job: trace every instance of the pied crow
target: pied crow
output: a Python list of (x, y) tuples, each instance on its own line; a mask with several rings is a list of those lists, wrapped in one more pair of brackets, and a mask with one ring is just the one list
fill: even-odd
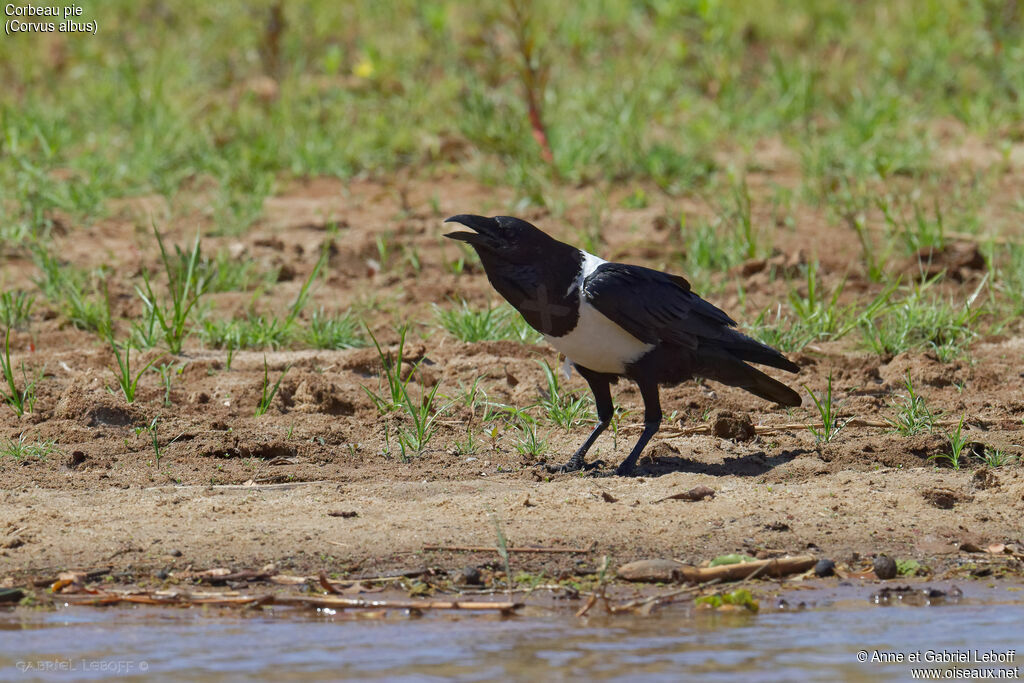
[(448, 233), (445, 237), (465, 242), (476, 250), (490, 283), (548, 342), (561, 352), (587, 381), (595, 399), (599, 424), (559, 472), (585, 469), (585, 454), (613, 419), (610, 385), (623, 376), (637, 383), (644, 402), (644, 430), (631, 452), (615, 471), (619, 475), (632, 475), (639, 455), (660, 426), (662, 418), (658, 385), (673, 385), (699, 376), (737, 387), (784, 406), (800, 406), (801, 398), (795, 391), (746, 363), (757, 363), (796, 373), (800, 368), (777, 351), (737, 331), (735, 322), (726, 314), (694, 293), (684, 278), (640, 266), (609, 262), (555, 239), (524, 220), (507, 216), (487, 217), (461, 214), (446, 219), (474, 230)]

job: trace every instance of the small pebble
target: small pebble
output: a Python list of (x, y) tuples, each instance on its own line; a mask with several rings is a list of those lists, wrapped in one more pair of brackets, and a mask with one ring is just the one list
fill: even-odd
[(815, 575), (819, 577), (827, 577), (835, 575), (835, 562), (829, 559), (821, 559), (815, 564), (814, 571)]
[(885, 555), (879, 555), (874, 560), (873, 565), (874, 571), (877, 577), (882, 580), (888, 580), (896, 577), (897, 573), (897, 567), (895, 561), (891, 558)]
[(172, 549), (168, 554), (173, 557), (180, 557), (183, 555), (182, 551), (177, 549)]
[(473, 566), (466, 566), (461, 571), (457, 572), (453, 582), (457, 585), (461, 585), (478, 586), (482, 584), (482, 577), (479, 569)]

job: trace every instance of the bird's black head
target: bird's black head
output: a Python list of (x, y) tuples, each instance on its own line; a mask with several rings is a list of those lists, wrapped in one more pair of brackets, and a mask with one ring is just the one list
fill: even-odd
[(507, 216), (486, 217), (476, 215), (460, 214), (446, 219), (445, 223), (460, 223), (476, 232), (458, 231), (443, 235), (448, 238), (465, 242), (472, 246), (485, 262), (494, 258), (511, 263), (524, 263), (542, 261), (553, 245), (561, 244), (531, 224), (518, 218)]
[(454, 216), (444, 221), (458, 223), (474, 230), (449, 233), (446, 237), (468, 243), (475, 249), (488, 279), (498, 292), (521, 313), (530, 325), (542, 333), (560, 336), (569, 332), (577, 323), (576, 305), (577, 293), (569, 291), (580, 271), (584, 254), (574, 247), (554, 239), (524, 220), (507, 216), (487, 217), (463, 214)]

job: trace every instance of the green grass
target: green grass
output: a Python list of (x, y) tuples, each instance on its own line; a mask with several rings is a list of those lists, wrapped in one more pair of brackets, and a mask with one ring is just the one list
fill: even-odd
[(368, 344), (360, 332), (361, 322), (349, 311), (339, 315), (332, 315), (325, 313), (322, 307), (311, 313), (309, 324), (305, 331), (305, 342), (312, 348), (337, 350), (362, 347)]
[[(5, 224), (31, 236), (47, 231), (50, 210), (92, 215), (103, 213), (105, 198), (155, 193), (172, 197), (197, 176), (211, 179), (215, 194), (210, 208), (218, 231), (232, 234), (250, 225), (280, 174), (345, 176), (449, 162), (444, 142), (454, 139), (467, 147), (481, 174), (520, 188), (522, 196), (543, 200), (551, 177), (577, 183), (601, 178), (648, 180), (673, 193), (702, 187), (719, 173), (711, 152), (726, 144), (741, 148), (774, 136), (798, 152), (811, 188), (824, 198), (837, 177), (882, 179), (926, 171), (934, 144), (927, 122), (950, 118), (985, 136), (1019, 121), (1024, 105), (1013, 95), (1023, 73), (1019, 17), (1004, 17), (1004, 3), (874, 1), (853, 8), (839, 0), (800, 2), (631, 3), (621, 0), (567, 7), (552, 0), (537, 0), (525, 17), (513, 18), (506, 3), (357, 4), (344, 10), (327, 1), (285, 6), (281, 30), (271, 30), (267, 9), (250, 9), (238, 2), (214, 6), (190, 0), (140, 17), (134, 4), (119, 0), (90, 8), (108, 38), (102, 43), (73, 40), (56, 53), (40, 41), (5, 41), (0, 57), (10, 67), (0, 103), (4, 151), (0, 164)], [(553, 158), (543, 159), (528, 118), (527, 91), (538, 95)], [(527, 84), (515, 35), (524, 29), (532, 37), (530, 67), (535, 77)], [(261, 92), (257, 78), (274, 77), (274, 92)], [(55, 169), (76, 178), (68, 183)]]
[(110, 348), (115, 357), (117, 368), (112, 370), (124, 397), (128, 404), (134, 403), (139, 381), (142, 376), (158, 361), (162, 359), (162, 355), (154, 357), (133, 375), (131, 363), (131, 353), (132, 345), (130, 340), (123, 343), (118, 343), (111, 334), (107, 339)]
[(592, 400), (588, 392), (584, 393), (567, 391), (562, 387), (558, 370), (552, 367), (545, 361), (540, 361), (540, 365), (546, 381), (546, 388), (542, 390), (538, 404), (547, 419), (557, 426), (567, 431), (583, 423), (591, 418), (591, 410)]
[(197, 332), (204, 344), (212, 348), (251, 349), (269, 349), (274, 350), (291, 345), (295, 339), (295, 331), (286, 318), (269, 315), (250, 314), (245, 318), (214, 319), (206, 318)]
[(763, 310), (753, 322), (746, 326), (752, 336), (769, 345), (784, 351), (799, 351), (812, 342), (841, 339), (857, 328), (869, 324), (889, 308), (891, 298), (898, 286), (898, 281), (891, 282), (865, 304), (860, 302), (841, 304), (840, 300), (845, 284), (845, 279), (836, 284), (829, 293), (824, 291), (824, 285), (818, 280), (818, 263), (808, 264), (806, 271), (805, 282), (802, 287), (790, 285), (788, 296), (788, 309), (784, 313), (781, 306)]
[(472, 308), (466, 301), (462, 301), (457, 308), (443, 308), (434, 304), (434, 315), (437, 325), (459, 340), (466, 342), (476, 342), (494, 340), (512, 340), (538, 344), (542, 339), (541, 335), (528, 325), (519, 313), (508, 304), (502, 303), (479, 310)]
[(978, 334), (977, 323), (985, 311), (984, 305), (975, 304), (980, 288), (962, 304), (943, 297), (932, 289), (938, 279), (933, 279), (911, 285), (909, 292), (901, 299), (894, 302), (884, 313), (873, 319), (864, 321), (861, 327), (864, 341), (871, 350), (880, 355), (894, 355), (910, 350), (931, 350), (944, 362), (964, 355), (970, 343)]
[(517, 451), (522, 455), (534, 459), (542, 457), (548, 450), (548, 442), (540, 437), (536, 423), (532, 420), (519, 420), (515, 426), (519, 433), (514, 445)]
[(968, 445), (971, 440), (970, 435), (964, 433), (963, 428), (966, 415), (962, 415), (957, 426), (954, 430), (945, 432), (949, 447), (949, 452), (930, 455), (928, 459), (938, 462), (944, 462), (950, 466), (953, 470), (959, 470), (966, 459), (969, 452)]
[(23, 432), (17, 440), (6, 438), (0, 439), (0, 458), (6, 456), (20, 462), (30, 460), (44, 460), (49, 456), (59, 452), (56, 440), (52, 439), (46, 440), (39, 439), (30, 442), (25, 440), (25, 436)]
[[(278, 281), (278, 269), (261, 270), (258, 263), (248, 258), (233, 258), (226, 249), (219, 249), (212, 258), (201, 255), (195, 269), (197, 278), (205, 283), (205, 291), (210, 293), (234, 291), (267, 290)], [(178, 256), (180, 260), (188, 259), (188, 254), (179, 252)]]
[(904, 380), (906, 394), (891, 402), (892, 407), (896, 409), (895, 418), (885, 418), (895, 432), (903, 436), (911, 436), (919, 433), (932, 431), (934, 427), (935, 417), (927, 405), (924, 397), (917, 393), (909, 373)]
[(23, 290), (17, 289), (0, 292), (0, 325), (9, 328), (26, 328), (31, 318), (31, 313), (35, 300), (35, 296)]
[(299, 330), (299, 319), (309, 301), (313, 285), (321, 274), (326, 264), (328, 254), (324, 249), (289, 307), (285, 317), (269, 314), (260, 314), (250, 311), (245, 317), (227, 318), (215, 318), (206, 310), (200, 316), (201, 322), (198, 331), (201, 340), (207, 347), (228, 349), (232, 351), (239, 349), (277, 349), (290, 346), (304, 339), (316, 348), (349, 348), (349, 346), (319, 346), (330, 343), (358, 345), (358, 338), (355, 334), (355, 322), (349, 319), (349, 315), (332, 318), (324, 316), (322, 309), (314, 313), (309, 330)]
[(53, 305), (77, 328), (105, 335), (111, 324), (105, 287), (108, 273), (105, 267), (99, 267), (90, 272), (61, 261), (43, 246), (35, 245), (32, 251), (33, 260), (40, 273), (35, 282), (48, 301)]
[(0, 398), (19, 416), (33, 411), (36, 400), (36, 386), (43, 374), (41, 370), (37, 375), (31, 377), (24, 362), (20, 364), (21, 376), (21, 388), (19, 388), (15, 376), (15, 370), (10, 357), (10, 339), (11, 329), (7, 328), (5, 335), (3, 354), (0, 358), (0, 367), (6, 387), (0, 389)]
[(1019, 457), (1009, 453), (1002, 449), (986, 447), (980, 456), (980, 460), (985, 466), (994, 469), (1013, 464), (1019, 461)]
[(282, 381), (287, 373), (290, 369), (292, 365), (287, 365), (275, 382), (271, 386), (269, 375), (269, 368), (265, 355), (264, 357), (264, 374), (261, 391), (261, 395), (256, 407), (254, 414), (255, 417), (260, 417), (266, 413), (279, 390)]
[(417, 374), (419, 361), (409, 368), (406, 375), (402, 377), (405, 344), (408, 328), (403, 326), (399, 331), (399, 343), (395, 355), (385, 352), (373, 333), (366, 329), (376, 349), (381, 366), (377, 392), (363, 385), (364, 391), (382, 416), (396, 411), (403, 419), (395, 431), (403, 462), (424, 451), (438, 429), (437, 420), (447, 407), (435, 404), (440, 382), (429, 389), (420, 385), (418, 395), (414, 397), (409, 388)]
[(821, 426), (807, 426), (818, 446), (831, 443), (847, 423), (840, 420), (837, 406), (834, 400), (832, 384), (832, 373), (828, 374), (826, 391), (819, 395), (808, 388), (804, 387), (810, 396), (821, 421)]
[(161, 262), (167, 282), (167, 301), (162, 302), (154, 292), (149, 273), (143, 270), (143, 288), (135, 287), (146, 311), (146, 317), (156, 322), (170, 353), (177, 355), (181, 354), (183, 342), (190, 333), (189, 321), (190, 313), (205, 292), (212, 273), (203, 273), (200, 267), (201, 242), (198, 233), (189, 251), (184, 251), (176, 245), (173, 257), (167, 250), (160, 234), (154, 227), (153, 231), (160, 251)]

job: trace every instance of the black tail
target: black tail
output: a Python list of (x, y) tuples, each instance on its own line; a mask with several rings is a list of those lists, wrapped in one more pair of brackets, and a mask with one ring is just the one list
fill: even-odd
[[(748, 365), (731, 353), (733, 349), (723, 349), (713, 353), (706, 351), (701, 354), (701, 366), (697, 369), (695, 374), (732, 386), (742, 388), (759, 397), (789, 407), (801, 406), (801, 397), (797, 392), (759, 370)], [(749, 340), (774, 355), (745, 353), (741, 358), (795, 372), (800, 368), (772, 349)]]
[(743, 364), (747, 371), (744, 384), (737, 385), (764, 399), (789, 407), (795, 407), (801, 405), (802, 399), (796, 391), (758, 370)]
[(730, 338), (720, 342), (720, 347), (737, 359), (764, 365), (795, 373), (799, 371), (799, 367), (773, 348), (762, 343), (735, 330), (731, 330)]

